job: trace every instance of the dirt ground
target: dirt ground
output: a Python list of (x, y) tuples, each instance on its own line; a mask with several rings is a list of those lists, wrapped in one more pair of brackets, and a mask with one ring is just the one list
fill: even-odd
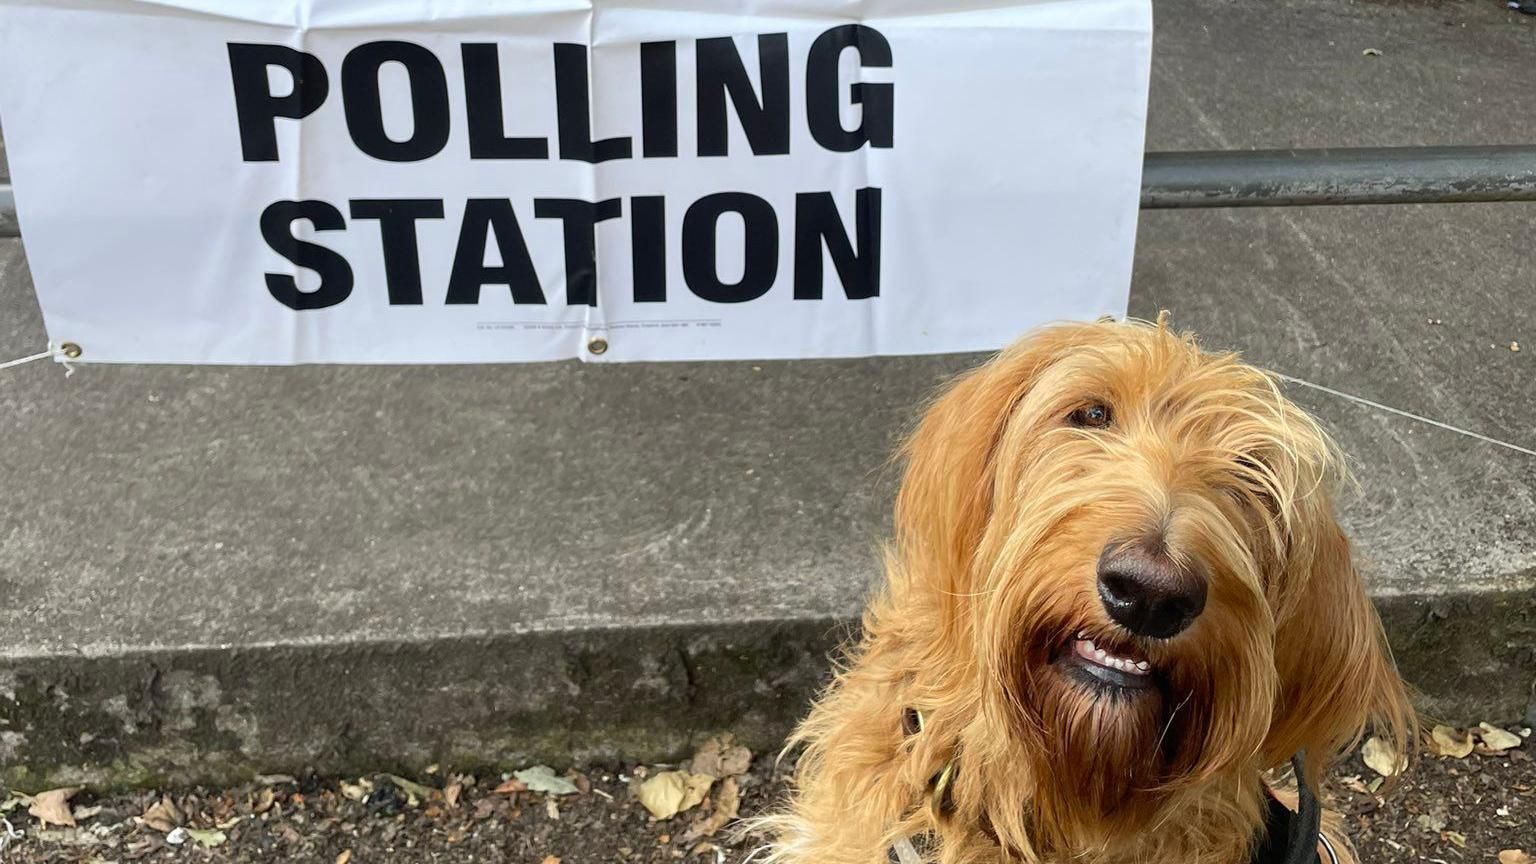
[[(654, 820), (637, 797), (639, 787), (671, 766), (632, 766), (567, 775), (576, 791), (558, 795), (529, 790), (513, 776), (424, 775), (419, 786), (387, 775), (345, 779), (271, 777), (235, 789), (197, 789), (97, 797), (84, 789), (69, 802), (79, 827), (46, 826), (27, 814), (31, 802), (12, 799), (7, 815), (13, 835), (0, 855), (3, 862), (240, 862), (279, 861), (361, 864), (368, 862), (514, 862), (530, 864), (581, 864), (691, 861), (712, 864), (742, 861), (757, 843), (751, 838), (729, 841), (730, 828), (708, 835), (709, 821), (725, 824), (736, 789), (742, 816), (759, 812), (783, 791), (782, 777), (772, 758), (757, 754), (745, 772), (714, 781), (704, 802), (670, 819)], [(1378, 776), (1355, 757), (1330, 779), (1327, 790), (1335, 808), (1344, 812), (1366, 864), (1397, 862), (1530, 864), (1511, 849), (1536, 854), (1536, 768), (1527, 743), (1501, 754), (1474, 753), (1461, 759), (1426, 755), (1413, 765), (1393, 794), (1383, 799), (1369, 790)]]

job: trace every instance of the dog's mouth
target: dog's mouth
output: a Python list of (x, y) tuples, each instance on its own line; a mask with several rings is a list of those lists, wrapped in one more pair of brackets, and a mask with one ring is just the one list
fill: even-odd
[(1129, 648), (1111, 646), (1113, 651), (1095, 643), (1085, 632), (1079, 632), (1076, 637), (1070, 640), (1060, 653), (1057, 662), (1069, 675), (1096, 687), (1111, 687), (1123, 690), (1142, 690), (1154, 688), (1158, 669), (1146, 659), (1133, 653)]

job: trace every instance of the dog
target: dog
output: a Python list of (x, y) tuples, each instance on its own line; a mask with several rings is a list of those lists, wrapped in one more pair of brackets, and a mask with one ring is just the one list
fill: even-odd
[[(866, 608), (858, 641), (847, 647), (834, 679), (789, 741), (802, 750), (785, 805), (756, 824), (771, 839), (764, 860), (794, 864), (1053, 862), (1080, 864), (1239, 864), (1260, 858), (1258, 848), (1285, 846), (1274, 821), (1316, 797), (1321, 776), (1370, 729), (1402, 754), (1416, 733), (1414, 713), (1336, 517), (1332, 498), (1345, 473), (1338, 448), (1312, 418), (1282, 395), (1272, 377), (1231, 354), (1203, 352), (1192, 335), (1173, 332), (1163, 314), (1156, 323), (1106, 320), (1047, 326), (960, 378), (936, 399), (907, 441), (884, 585)], [(1315, 812), (1288, 861), (1354, 860), (1336, 815), (1325, 816), (1320, 837)], [(1273, 779), (1288, 765), (1296, 765), (1290, 790)]]

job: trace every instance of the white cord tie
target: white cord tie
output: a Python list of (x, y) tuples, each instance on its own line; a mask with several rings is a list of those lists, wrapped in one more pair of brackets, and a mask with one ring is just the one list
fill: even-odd
[(79, 357), (81, 352), (78, 346), (67, 342), (56, 347), (50, 340), (45, 351), (8, 361), (0, 362), (0, 370), (6, 370), (49, 358), (56, 358), (64, 368), (66, 377), (74, 375), (75, 367), (71, 360)]

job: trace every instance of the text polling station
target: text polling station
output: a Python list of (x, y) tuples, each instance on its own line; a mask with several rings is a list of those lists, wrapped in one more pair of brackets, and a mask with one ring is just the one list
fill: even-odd
[(326, 0), (271, 2), (80, 0), (68, 5), (0, 0), (0, 101), (24, 241), (50, 337), (84, 346), (83, 361), (271, 364), (730, 359), (857, 356), (994, 349), (1041, 321), (1124, 312), (1135, 229), (1150, 55), (1150, 6), (1143, 0), (1072, 0), (968, 6), (932, 0), (782, 0), (768, 3), (486, 2), (477, 5)]

